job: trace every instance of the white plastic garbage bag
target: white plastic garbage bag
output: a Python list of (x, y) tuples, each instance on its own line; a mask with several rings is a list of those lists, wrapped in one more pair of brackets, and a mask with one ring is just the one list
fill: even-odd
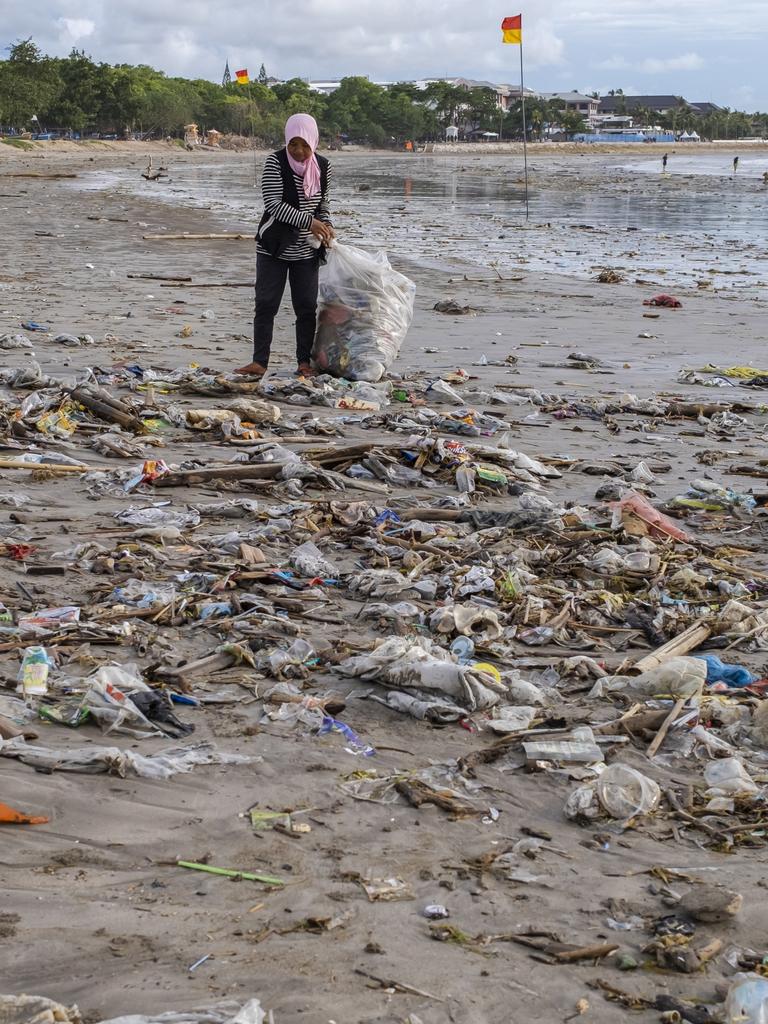
[(372, 254), (356, 247), (334, 243), (328, 253), (327, 263), (320, 272), (318, 323), (312, 357), (320, 371), (351, 380), (379, 381), (397, 358), (412, 319), (415, 290), (414, 283), (391, 267), (384, 252)]
[(425, 639), (415, 642), (405, 638), (393, 637), (385, 641), (370, 654), (350, 657), (339, 665), (338, 670), (343, 675), (359, 677), (392, 688), (428, 694), (440, 693), (472, 711), (495, 705), (506, 688), (490, 674), (472, 666), (459, 665), (447, 658), (444, 649)]

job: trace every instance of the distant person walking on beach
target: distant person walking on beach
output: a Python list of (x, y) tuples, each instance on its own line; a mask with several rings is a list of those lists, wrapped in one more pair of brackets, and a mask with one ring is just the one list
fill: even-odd
[(319, 267), (324, 247), (334, 238), (329, 209), (330, 161), (316, 154), (320, 132), (314, 118), (307, 114), (294, 114), (285, 124), (285, 147), (266, 158), (262, 179), (264, 213), (257, 232), (257, 252), (253, 356), (252, 361), (235, 372), (261, 378), (267, 372), (272, 344), (274, 323), (288, 280), (296, 321), (297, 376), (315, 376), (310, 360), (315, 333)]
[(733, 173), (735, 177), (738, 167), (739, 161), (739, 157), (738, 155), (733, 158)]
[(662, 169), (663, 173), (666, 173), (667, 169), (668, 155), (669, 154), (665, 153), (662, 158)]

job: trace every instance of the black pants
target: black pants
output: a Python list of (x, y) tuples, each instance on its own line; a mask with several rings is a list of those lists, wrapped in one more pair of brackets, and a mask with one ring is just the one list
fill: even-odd
[(281, 303), (287, 279), (290, 283), (292, 304), (296, 317), (296, 352), (298, 365), (309, 362), (315, 334), (318, 287), (319, 260), (315, 257), (294, 261), (289, 261), (258, 253), (255, 292), (254, 338), (253, 361), (268, 367), (273, 334), (274, 320)]

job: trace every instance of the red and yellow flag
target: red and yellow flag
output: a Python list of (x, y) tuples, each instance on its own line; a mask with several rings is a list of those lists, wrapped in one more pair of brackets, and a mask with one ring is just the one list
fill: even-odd
[(247, 69), (243, 69), (235, 72), (237, 84), (244, 85), (249, 83), (249, 77)]
[(502, 23), (503, 43), (521, 45), (522, 41), (522, 14), (517, 16), (507, 17), (503, 19)]

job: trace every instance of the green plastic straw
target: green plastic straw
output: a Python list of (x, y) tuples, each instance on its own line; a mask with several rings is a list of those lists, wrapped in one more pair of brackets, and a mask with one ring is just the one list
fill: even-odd
[(201, 863), (182, 861), (178, 861), (177, 865), (184, 868), (192, 869), (202, 871), (220, 876), (235, 878), (263, 883), (267, 885), (277, 885), (281, 886), (286, 883), (282, 880), (272, 876), (253, 873), (231, 869), (217, 867)]

